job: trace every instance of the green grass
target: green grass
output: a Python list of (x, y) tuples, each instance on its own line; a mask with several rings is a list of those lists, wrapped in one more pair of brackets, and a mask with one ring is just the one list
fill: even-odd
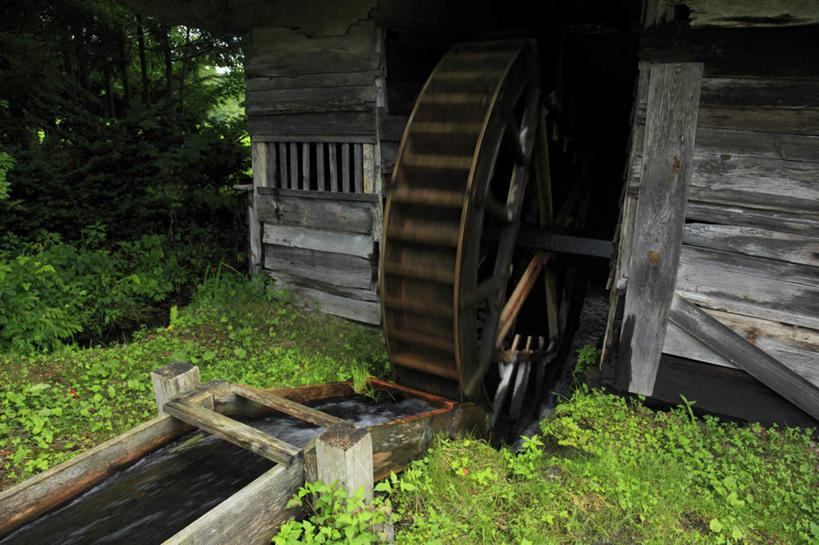
[(367, 374), (384, 376), (388, 367), (381, 332), (327, 316), (305, 311), (279, 298), (272, 298), (264, 283), (249, 284), (238, 276), (218, 274), (205, 281), (191, 305), (183, 309), (172, 308), (168, 327), (138, 332), (132, 342), (88, 349), (69, 347), (48, 354), (32, 356), (0, 355), (0, 380), (5, 385), (0, 395), (0, 485), (3, 489), (67, 459), (156, 415), (149, 372), (178, 359), (199, 365), (203, 381), (222, 378), (259, 387), (288, 386), (359, 378)]
[(766, 429), (758, 425), (743, 427), (722, 423), (714, 418), (695, 419), (686, 405), (666, 413), (654, 412), (615, 396), (582, 388), (558, 406), (553, 417), (542, 423), (542, 435), (534, 437), (518, 454), (492, 448), (481, 440), (443, 441), (393, 483), (391, 500), (399, 516), (396, 544), (612, 544), (690, 544), (703, 543), (804, 544), (819, 543), (819, 452), (808, 431), (796, 429)]

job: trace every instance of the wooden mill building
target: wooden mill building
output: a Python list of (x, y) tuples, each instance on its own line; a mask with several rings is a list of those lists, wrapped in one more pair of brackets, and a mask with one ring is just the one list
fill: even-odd
[[(819, 37), (819, 4), (800, 1), (659, 0), (579, 3), (572, 7), (556, 2), (443, 2), (384, 0), (329, 2), (194, 0), (177, 6), (151, 1), (139, 6), (170, 21), (248, 35), (246, 110), (252, 142), (254, 180), (249, 209), (252, 270), (268, 274), (296, 298), (330, 313), (374, 325), (382, 324), (378, 266), (384, 237), (384, 205), (403, 132), (425, 80), (453, 43), (515, 32), (536, 40), (541, 57), (541, 101), (549, 107), (548, 126), (554, 152), (552, 176), (572, 185), (571, 175), (595, 177), (589, 215), (600, 218), (592, 235), (614, 241), (609, 278), (611, 303), (602, 363), (607, 383), (625, 391), (676, 404), (682, 394), (698, 407), (727, 415), (797, 424), (815, 424), (819, 414)], [(572, 192), (556, 189), (556, 204)], [(579, 161), (587, 166), (580, 170), (567, 166)]]

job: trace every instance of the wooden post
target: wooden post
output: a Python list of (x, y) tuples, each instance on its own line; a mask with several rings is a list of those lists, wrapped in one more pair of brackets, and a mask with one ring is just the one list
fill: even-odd
[(659, 366), (668, 314), (674, 290), (683, 234), (688, 185), (693, 171), (693, 155), (703, 67), (701, 63), (649, 64), (648, 97), (641, 180), (636, 209), (633, 242), (630, 252), (628, 288), (626, 294), (620, 343), (621, 358), (630, 370), (629, 392), (651, 396)]
[(200, 375), (198, 367), (181, 361), (177, 361), (169, 365), (155, 370), (151, 372), (151, 379), (159, 415), (165, 414), (163, 407), (170, 400), (198, 387), (200, 383)]
[(364, 498), (367, 503), (371, 503), (373, 498), (373, 458), (372, 439), (369, 431), (349, 423), (344, 423), (335, 425), (320, 436), (316, 441), (317, 471), (318, 479), (327, 484), (336, 482), (346, 490), (347, 494), (351, 496), (360, 488), (364, 488)]

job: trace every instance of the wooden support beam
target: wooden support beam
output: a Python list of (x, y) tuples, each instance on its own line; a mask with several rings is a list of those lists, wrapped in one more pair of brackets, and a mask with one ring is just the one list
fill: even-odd
[(350, 156), (349, 151), (350, 143), (341, 143), (342, 175), (342, 188), (344, 192), (350, 192), (350, 183), (351, 179), (350, 172)]
[(358, 490), (363, 488), (365, 501), (371, 504), (373, 497), (373, 451), (372, 438), (368, 430), (361, 428), (349, 423), (344, 423), (335, 425), (322, 434), (315, 442), (316, 450), (318, 479), (326, 484), (337, 483), (351, 496)]
[(321, 427), (330, 428), (334, 425), (344, 423), (345, 420), (285, 398), (268, 392), (240, 384), (231, 384), (230, 391), (242, 397), (283, 413), (314, 424)]
[(299, 176), (300, 164), (298, 158), (298, 144), (293, 142), (289, 144), (290, 148), (290, 189), (299, 189)]
[(692, 174), (694, 143), (703, 67), (701, 63), (649, 64), (649, 85), (642, 174), (637, 206), (628, 288), (626, 295), (622, 328), (620, 338), (621, 360), (630, 370), (629, 392), (651, 396), (658, 369), (663, 345), (666, 320), (674, 291), (685, 217), (687, 190)]
[(669, 320), (683, 330), (696, 338), (721, 356), (749, 374), (819, 421), (819, 388), (765, 352), (739, 336), (730, 329), (683, 297), (675, 296), (670, 309)]
[(252, 427), (217, 413), (192, 404), (183, 400), (176, 399), (165, 404), (165, 413), (234, 444), (275, 462), (283, 464), (289, 464), (293, 458), (299, 454), (299, 449)]
[(544, 264), (548, 262), (550, 256), (549, 255), (538, 252), (533, 257), (505, 305), (501, 313), (496, 341), (496, 346), (500, 346), (509, 330), (516, 319), (523, 305), (534, 286), (540, 272)]
[(539, 223), (542, 228), (554, 222), (552, 190), (552, 183), (550, 169), (550, 162), (545, 108), (541, 108), (534, 156), (535, 160), (535, 169), (539, 215)]
[(165, 404), (172, 399), (195, 389), (200, 385), (200, 375), (198, 367), (181, 361), (176, 362), (155, 370), (151, 372), (151, 380), (158, 411), (160, 415), (165, 413), (164, 408)]

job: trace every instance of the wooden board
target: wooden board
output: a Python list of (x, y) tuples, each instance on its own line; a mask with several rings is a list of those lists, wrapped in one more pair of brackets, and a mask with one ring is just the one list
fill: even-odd
[(686, 209), (686, 218), (690, 220), (721, 224), (758, 228), (813, 237), (819, 237), (819, 218), (808, 214), (798, 214), (739, 206), (698, 202), (689, 200)]
[(676, 293), (706, 308), (736, 313), (819, 330), (819, 269), (767, 259), (689, 247), (683, 247), (677, 276)]
[(801, 0), (744, 0), (740, 2), (733, 0), (663, 0), (665, 5), (684, 4), (690, 11), (690, 22), (693, 27), (705, 26), (710, 27), (736, 27), (745, 28), (753, 26), (771, 26), (779, 28), (800, 25), (809, 25), (819, 23), (819, 9), (813, 2)]
[(819, 238), (750, 227), (696, 223), (689, 223), (684, 226), (683, 242), (687, 245), (785, 261), (819, 268)]
[(781, 397), (775, 392), (742, 370), (712, 365), (669, 355), (663, 355), (654, 391), (653, 398), (679, 405), (682, 401), (681, 394), (695, 403), (694, 408), (762, 424), (768, 426), (776, 423), (780, 426), (817, 426), (819, 422)]
[(245, 102), (245, 110), (249, 117), (261, 115), (290, 113), (345, 112), (372, 112), (375, 106), (375, 88), (373, 84), (368, 86), (350, 86), (321, 88), (283, 89), (275, 89), (247, 92)]
[(808, 134), (813, 135), (819, 134), (819, 108), (752, 108), (701, 105), (698, 124), (702, 127), (760, 131), (767, 132)]
[(314, 229), (300, 226), (273, 224), (264, 224), (263, 243), (268, 244), (350, 255), (367, 259), (372, 258), (374, 251), (374, 244), (373, 237), (369, 235)]
[[(113, 473), (190, 429), (190, 427), (168, 415), (163, 415), (142, 424), (89, 450), (0, 493), (0, 536), (30, 521), (79, 494)], [(213, 404), (213, 395), (206, 391), (200, 391), (187, 398), (193, 403)]]
[(735, 365), (748, 373), (814, 418), (819, 420), (819, 388), (757, 347), (736, 334), (727, 327), (701, 310), (692, 302), (680, 296), (675, 296), (669, 314), (669, 320), (689, 334), (695, 337)]
[(634, 234), (620, 343), (621, 357), (631, 371), (629, 391), (646, 395), (651, 395), (661, 354), (666, 317), (673, 293), (684, 219), (686, 192), (692, 169), (692, 160), (702, 69), (701, 63), (649, 65), (648, 101), (640, 192), (636, 209)]
[(789, 161), (802, 161), (819, 162), (819, 136), (796, 134), (784, 134), (704, 127), (697, 131), (697, 139), (696, 154), (708, 154), (781, 159)]
[[(767, 158), (735, 156), (728, 153), (718, 154), (695, 154), (695, 168), (691, 183), (690, 200), (779, 210), (791, 213), (819, 213), (819, 183), (817, 183), (816, 172), (819, 167), (816, 163), (786, 160), (779, 158)], [(815, 144), (819, 147), (819, 136)], [(698, 132), (698, 149), (700, 141)]]
[(328, 112), (324, 113), (301, 113), (270, 115), (253, 115), (248, 117), (248, 129), (253, 138), (257, 140), (267, 138), (279, 140), (279, 137), (289, 137), (301, 141), (307, 140), (318, 141), (324, 137), (329, 137), (333, 141), (340, 141), (335, 137), (342, 135), (349, 137), (355, 137), (359, 141), (374, 142), (376, 135), (376, 116), (374, 112)]
[(373, 228), (373, 207), (377, 202), (377, 196), (364, 194), (348, 194), (328, 192), (291, 192), (279, 191), (257, 195), (256, 205), (259, 221), (272, 225), (290, 225), (308, 228), (351, 233), (370, 234)]
[(251, 33), (249, 54), (247, 58), (246, 72), (248, 77), (271, 76), (282, 74), (309, 74), (359, 72), (377, 69), (380, 57), (375, 45), (378, 38), (377, 27), (372, 19), (350, 20), (345, 32), (337, 35), (311, 36), (297, 28), (254, 28)]
[(275, 245), (264, 244), (264, 269), (271, 271), (282, 271), (292, 275), (310, 278), (344, 287), (369, 289), (373, 282), (373, 263), (368, 259), (341, 254)]
[(272, 271), (264, 270), (267, 274), (276, 280), (276, 290), (285, 290), (288, 294), (288, 298), (296, 303), (306, 307), (319, 309), (324, 312), (337, 316), (369, 324), (377, 325), (381, 323), (381, 311), (376, 292), (370, 289), (360, 289), (344, 288), (310, 278), (296, 277), (285, 272)]
[(280, 74), (261, 77), (249, 77), (246, 81), (246, 92), (249, 94), (263, 91), (293, 89), (329, 88), (342, 87), (354, 87), (373, 86), (378, 70), (366, 70), (358, 72), (310, 73)]
[[(741, 315), (707, 309), (702, 310), (745, 339), (781, 362), (808, 380), (819, 386), (819, 361), (816, 356), (819, 351), (819, 331), (798, 327)], [(665, 353), (726, 367), (736, 367), (731, 362), (673, 324), (668, 322), (663, 350)]]
[(277, 465), (222, 502), (169, 539), (163, 542), (163, 545), (225, 545), (229, 544), (256, 545), (269, 544), (272, 537), (281, 524), (304, 514), (300, 508), (285, 509), (286, 504), (304, 483), (304, 461), (300, 456), (289, 465)]
[(230, 390), (236, 394), (277, 411), (314, 424), (319, 427), (330, 428), (336, 424), (345, 423), (343, 419), (331, 415), (272, 393), (266, 391), (240, 384), (230, 384)]
[(812, 108), (819, 107), (819, 80), (811, 79), (788, 79), (780, 78), (776, 79), (713, 77), (703, 79), (701, 103), (705, 105), (786, 107), (795, 108)]
[(265, 458), (280, 464), (289, 464), (299, 452), (298, 448), (248, 425), (184, 400), (177, 399), (169, 402), (164, 405), (165, 412), (182, 421)]

